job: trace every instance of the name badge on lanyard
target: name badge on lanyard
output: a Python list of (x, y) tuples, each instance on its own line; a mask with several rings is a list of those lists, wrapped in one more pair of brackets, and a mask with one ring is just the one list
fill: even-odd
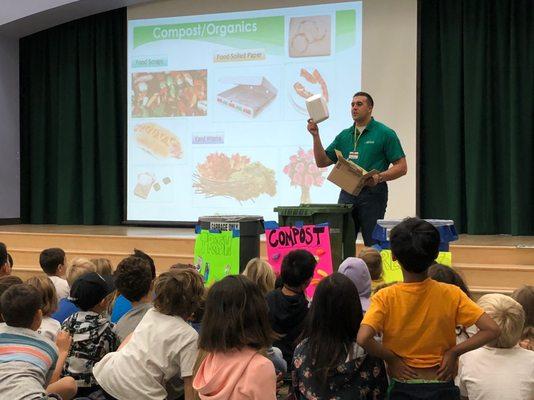
[(353, 151), (349, 153), (349, 160), (358, 160), (359, 153), (357, 151)]

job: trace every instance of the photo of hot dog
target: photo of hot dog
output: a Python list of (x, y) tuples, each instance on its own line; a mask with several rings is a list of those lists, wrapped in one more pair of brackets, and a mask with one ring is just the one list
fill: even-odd
[(169, 130), (155, 123), (142, 123), (144, 124), (139, 124), (134, 127), (135, 139), (139, 147), (154, 156), (160, 158), (168, 158), (170, 157), (178, 159), (182, 158), (182, 146), (178, 137)]

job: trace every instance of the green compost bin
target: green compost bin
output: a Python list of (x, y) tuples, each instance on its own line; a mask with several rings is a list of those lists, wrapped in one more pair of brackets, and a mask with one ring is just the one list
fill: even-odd
[(280, 226), (293, 226), (302, 223), (305, 225), (328, 223), (330, 230), (330, 237), (333, 267), (335, 272), (343, 260), (348, 257), (354, 257), (356, 250), (356, 236), (354, 222), (352, 216), (353, 204), (302, 204), (299, 206), (279, 206), (273, 209), (278, 213), (278, 222)]

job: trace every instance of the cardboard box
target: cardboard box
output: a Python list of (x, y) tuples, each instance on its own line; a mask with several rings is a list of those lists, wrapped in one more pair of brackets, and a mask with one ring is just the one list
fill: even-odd
[(327, 179), (345, 191), (353, 195), (358, 195), (364, 186), (367, 179), (379, 173), (377, 170), (372, 170), (368, 172), (353, 162), (344, 158), (341, 152), (335, 149), (335, 151), (338, 161), (330, 173)]
[(317, 124), (324, 121), (329, 118), (329, 113), (327, 103), (324, 97), (320, 94), (316, 94), (311, 96), (305, 100), (307, 109), (310, 117)]

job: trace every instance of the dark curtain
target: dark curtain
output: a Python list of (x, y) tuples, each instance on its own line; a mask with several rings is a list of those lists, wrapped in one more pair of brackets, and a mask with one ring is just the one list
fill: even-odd
[(126, 128), (126, 9), (120, 9), (68, 23), (20, 39), (21, 123), (21, 213), (22, 223), (85, 224), (119, 224), (122, 220), (124, 155), (123, 146)]
[(499, 234), (530, 235), (534, 233), (534, 0), (420, 0), (420, 40), (421, 47), (420, 70), (420, 207), (423, 218), (453, 218), (459, 231), (471, 234)]

